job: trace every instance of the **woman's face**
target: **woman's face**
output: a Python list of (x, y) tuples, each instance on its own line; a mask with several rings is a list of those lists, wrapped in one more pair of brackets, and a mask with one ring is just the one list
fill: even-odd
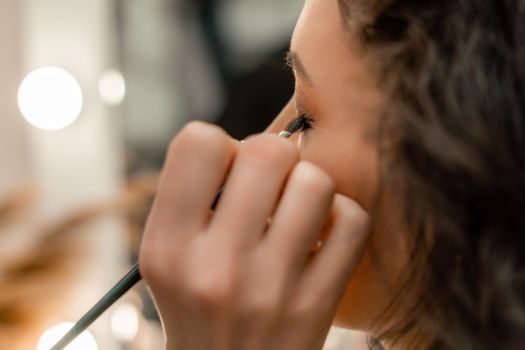
[[(302, 133), (297, 139), (302, 158), (319, 166), (332, 176), (336, 184), (337, 191), (354, 199), (366, 210), (370, 211), (378, 193), (379, 171), (376, 144), (376, 131), (382, 102), (382, 98), (372, 78), (367, 72), (365, 59), (352, 49), (352, 35), (345, 31), (338, 5), (336, 0), (307, 0), (292, 37), (290, 54), (296, 80), (294, 97), (268, 129), (273, 132), (279, 131), (297, 115), (303, 114), (314, 120), (311, 128)], [(393, 292), (391, 285), (402, 264), (403, 251), (399, 233), (393, 221), (393, 207), (386, 195), (381, 194), (384, 203), (379, 211), (372, 213), (373, 232), (372, 237), (348, 286), (336, 316), (336, 325), (359, 329), (370, 330), (372, 318), (378, 314)]]

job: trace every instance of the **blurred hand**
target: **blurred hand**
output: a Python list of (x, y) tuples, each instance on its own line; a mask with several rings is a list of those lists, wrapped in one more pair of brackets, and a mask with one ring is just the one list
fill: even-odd
[[(217, 127), (194, 121), (187, 125), (172, 142), (161, 177), (156, 198), (147, 223), (140, 256), (141, 271), (150, 288), (160, 312), (167, 338), (167, 350), (265, 350), (321, 349), (341, 297), (360, 255), (369, 232), (368, 216), (352, 199), (334, 193), (334, 184), (330, 177), (314, 165), (300, 161), (296, 144), (272, 134), (263, 134), (252, 137), (242, 144), (232, 139)], [(225, 190), (214, 213), (209, 211), (217, 191), (225, 183)], [(311, 250), (322, 235), (325, 241), (316, 253)]]

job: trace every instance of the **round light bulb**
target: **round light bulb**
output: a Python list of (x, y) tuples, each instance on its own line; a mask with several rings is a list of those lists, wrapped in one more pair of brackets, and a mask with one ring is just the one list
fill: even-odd
[(138, 331), (139, 325), (139, 316), (137, 311), (135, 307), (128, 303), (123, 303), (115, 307), (115, 308), (111, 316), (111, 326), (112, 332), (116, 339), (125, 342), (131, 342), (136, 336)]
[[(60, 340), (75, 324), (71, 322), (63, 322), (52, 327), (45, 331), (40, 338), (38, 342), (36, 350), (48, 350)], [(96, 341), (92, 334), (88, 331), (84, 331), (67, 346), (63, 350), (98, 350), (98, 346)]]
[(27, 75), (20, 85), (18, 92), (18, 106), (24, 118), (31, 124), (41, 129), (48, 130), (55, 130), (64, 128), (73, 123), (79, 116), (82, 109), (83, 98), (81, 89), (77, 80), (69, 73), (63, 69), (56, 67), (44, 67), (33, 71)]
[(99, 80), (99, 94), (101, 98), (105, 103), (109, 105), (114, 106), (121, 104), (125, 97), (126, 92), (126, 88), (125, 81), (122, 75), (119, 71), (115, 70), (108, 70), (102, 74)]

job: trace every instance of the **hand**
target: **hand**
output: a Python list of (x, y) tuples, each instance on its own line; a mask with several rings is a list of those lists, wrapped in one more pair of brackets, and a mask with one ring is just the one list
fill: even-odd
[[(330, 177), (314, 165), (299, 161), (298, 147), (290, 141), (268, 133), (255, 136), (241, 144), (230, 138), (220, 128), (194, 121), (186, 126), (172, 142), (161, 177), (156, 197), (146, 227), (140, 255), (141, 271), (150, 288), (160, 312), (167, 338), (167, 348), (171, 350), (265, 350), (321, 349), (342, 295), (368, 236), (368, 216), (353, 200), (334, 193), (334, 184)], [(209, 210), (217, 191), (225, 183), (225, 190), (214, 213)], [(314, 254), (311, 249), (321, 236), (325, 237), (322, 247)]]

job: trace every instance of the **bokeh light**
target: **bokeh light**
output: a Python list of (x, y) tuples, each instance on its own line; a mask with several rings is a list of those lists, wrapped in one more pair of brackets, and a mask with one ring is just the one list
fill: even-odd
[(78, 117), (82, 109), (83, 98), (81, 89), (77, 80), (69, 72), (57, 67), (44, 67), (33, 71), (27, 75), (21, 84), (18, 91), (18, 105), (21, 112), (25, 119), (31, 124), (41, 129), (48, 130), (54, 130), (64, 128), (73, 123)]
[(111, 316), (111, 326), (114, 337), (119, 340), (123, 342), (131, 342), (136, 336), (138, 331), (139, 325), (139, 317), (138, 312), (132, 304), (128, 303), (123, 303), (116, 306)]
[(99, 93), (101, 98), (105, 103), (109, 105), (114, 106), (121, 104), (125, 97), (126, 92), (126, 88), (125, 81), (122, 75), (119, 71), (112, 69), (107, 71), (102, 74), (99, 80)]
[[(52, 327), (45, 331), (40, 338), (38, 342), (36, 350), (48, 350), (60, 340), (62, 336), (66, 334), (75, 324), (71, 322), (63, 322)], [(84, 331), (74, 340), (70, 344), (63, 349), (66, 350), (98, 350), (98, 346), (96, 341), (92, 334), (88, 331)]]

